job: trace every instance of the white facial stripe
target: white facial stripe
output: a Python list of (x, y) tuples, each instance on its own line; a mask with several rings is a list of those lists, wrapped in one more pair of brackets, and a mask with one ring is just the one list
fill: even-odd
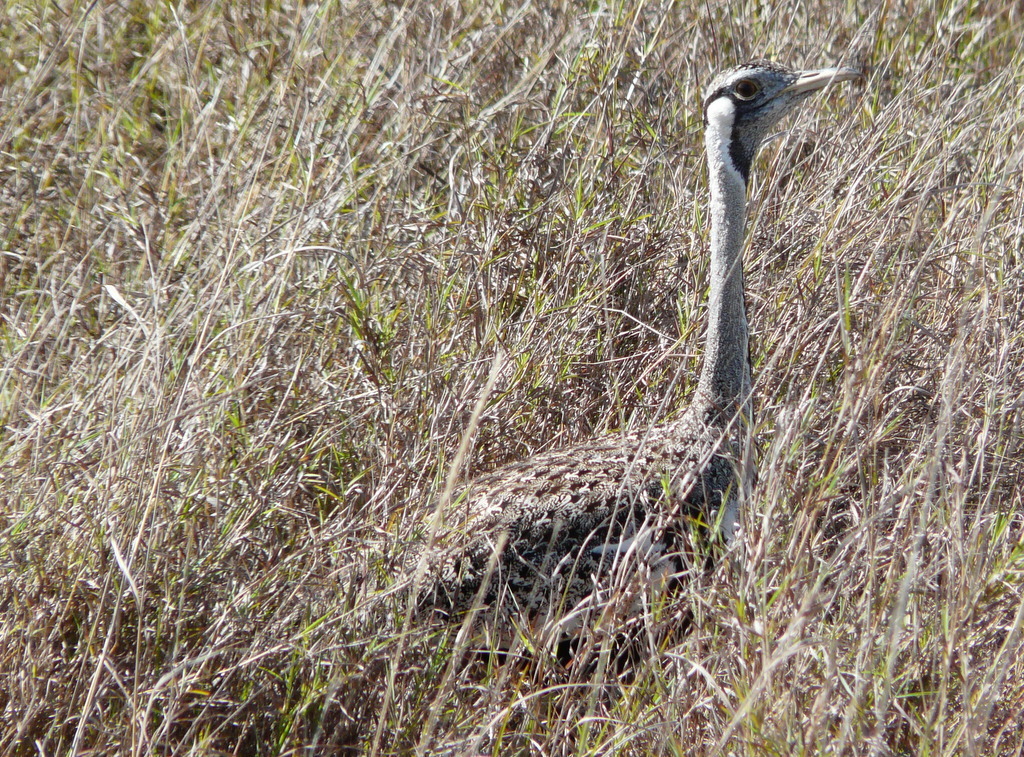
[(712, 177), (719, 175), (719, 171), (723, 170), (732, 178), (744, 184), (743, 178), (736, 169), (729, 153), (729, 149), (735, 117), (735, 104), (727, 97), (720, 97), (709, 105), (706, 111), (707, 123), (705, 138), (709, 160), (713, 162), (711, 173)]
[(730, 98), (722, 96), (715, 99), (707, 108), (708, 129), (718, 132), (724, 131), (727, 136), (730, 132), (734, 122), (735, 112), (735, 106)]

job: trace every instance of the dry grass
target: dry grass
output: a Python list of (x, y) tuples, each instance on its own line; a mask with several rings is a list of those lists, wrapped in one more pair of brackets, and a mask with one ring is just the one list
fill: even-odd
[[(458, 754), (1020, 754), (1024, 748), (1024, 464), (1021, 451), (1024, 384), (1023, 16), (1016, 2), (825, 3), (733, 4), (491, 2), (127, 3), (61, 1), (7, 4), (0, 20), (0, 752), (7, 754), (403, 753)], [(747, 521), (746, 562), (723, 569), (665, 613), (692, 612), (694, 630), (656, 653), (631, 685), (615, 686), (603, 672), (568, 676), (544, 660), (496, 668), (453, 666), (448, 638), (365, 611), (388, 586), (388, 567), (442, 486), (495, 359), (504, 361), (459, 477), (556, 445), (677, 412), (691, 392), (699, 355), (707, 260), (698, 88), (714, 70), (756, 54), (798, 64), (851, 63), (868, 71), (867, 83), (822, 96), (759, 161), (748, 272), (762, 475)]]

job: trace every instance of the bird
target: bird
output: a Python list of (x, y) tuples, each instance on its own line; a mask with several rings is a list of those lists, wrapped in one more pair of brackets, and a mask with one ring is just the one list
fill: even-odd
[[(813, 93), (833, 84), (862, 76), (848, 67), (795, 70), (767, 60), (754, 60), (723, 71), (712, 80), (703, 96), (703, 119), (710, 194), (710, 263), (705, 351), (696, 390), (687, 409), (678, 418), (650, 428), (609, 434), (508, 464), (471, 481), (424, 531), (416, 545), (406, 549), (403, 568), (413, 586), (417, 613), (426, 608), (448, 620), (468, 615), (497, 618), (518, 628), (553, 627), (555, 637), (564, 638), (586, 624), (588, 616), (624, 586), (663, 585), (687, 571), (694, 562), (685, 545), (694, 525), (728, 551), (737, 539), (741, 508), (757, 476), (749, 439), (754, 418), (742, 258), (748, 185), (755, 157), (771, 128)], [(635, 598), (625, 604), (627, 614), (637, 610)]]

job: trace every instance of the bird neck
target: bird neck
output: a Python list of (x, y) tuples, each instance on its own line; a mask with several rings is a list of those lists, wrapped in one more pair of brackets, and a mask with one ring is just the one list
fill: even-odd
[(736, 167), (729, 150), (732, 123), (716, 123), (710, 118), (706, 134), (706, 144), (709, 167), (711, 226), (709, 306), (706, 338), (705, 359), (699, 381), (696, 400), (732, 417), (737, 413), (749, 420), (751, 388), (748, 342), (748, 328), (744, 297), (742, 252), (744, 239), (746, 204), (746, 180)]

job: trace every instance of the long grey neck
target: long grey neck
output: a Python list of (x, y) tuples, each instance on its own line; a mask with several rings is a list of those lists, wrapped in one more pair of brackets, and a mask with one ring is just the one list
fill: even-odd
[(738, 411), (749, 421), (751, 410), (751, 382), (748, 345), (748, 328), (744, 299), (742, 255), (745, 229), (746, 183), (743, 177), (732, 165), (727, 146), (720, 142), (720, 136), (709, 129), (706, 136), (709, 168), (711, 231), (710, 291), (705, 356), (695, 399), (731, 417)]

